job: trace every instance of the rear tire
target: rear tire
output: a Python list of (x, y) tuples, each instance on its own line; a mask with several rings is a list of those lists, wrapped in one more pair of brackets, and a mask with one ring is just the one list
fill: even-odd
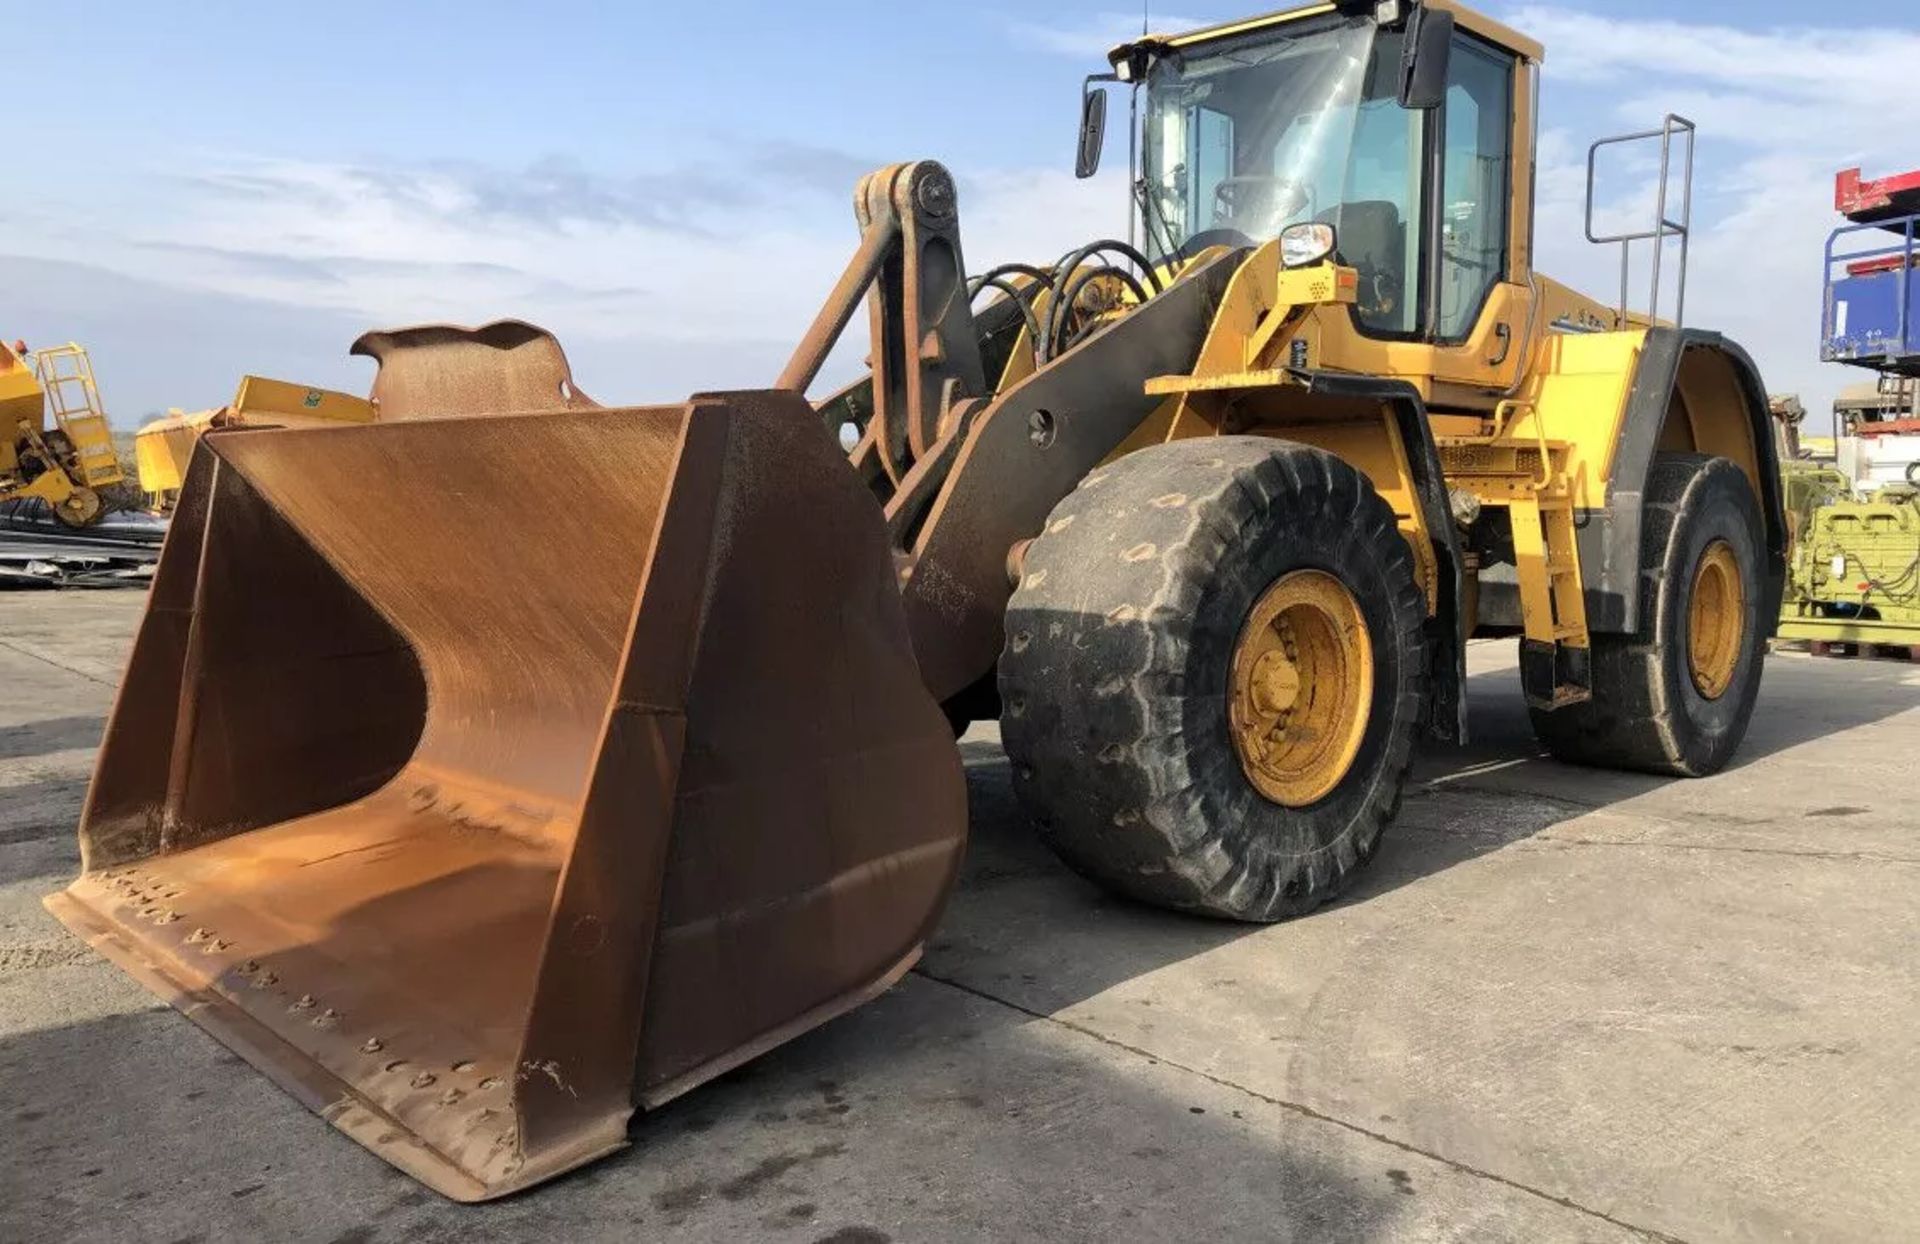
[[(1153, 904), (1239, 920), (1272, 921), (1307, 912), (1340, 892), (1373, 854), (1386, 823), (1395, 815), (1428, 699), (1424, 611), (1411, 556), (1390, 509), (1358, 470), (1325, 451), (1258, 436), (1187, 439), (1137, 452), (1095, 472), (1057, 506), (1025, 555), (1021, 580), (1009, 606), (1000, 671), (1003, 742), (1012, 762), (1015, 790), (1050, 846), (1076, 871), (1115, 891)], [(1248, 619), (1291, 579), (1342, 595), (1364, 625), (1341, 632), (1371, 680), (1322, 678), (1353, 709), (1347, 747), (1324, 795), (1290, 806), (1261, 793), (1229, 718), (1241, 680), (1235, 656), (1265, 622)], [(1310, 683), (1302, 683), (1297, 706), (1304, 721), (1317, 711)]]
[[(1644, 495), (1640, 579), (1640, 624), (1636, 635), (1592, 636), (1592, 699), (1552, 712), (1529, 708), (1536, 737), (1558, 759), (1591, 766), (1682, 776), (1704, 776), (1720, 770), (1732, 756), (1747, 731), (1760, 681), (1765, 647), (1761, 571), (1764, 543), (1760, 512), (1744, 472), (1726, 458), (1668, 452), (1655, 457)], [(1712, 637), (1697, 620), (1693, 607), (1695, 590), (1711, 590), (1731, 603), (1731, 583), (1737, 583), (1738, 637)], [(1730, 556), (1734, 579), (1713, 567)]]

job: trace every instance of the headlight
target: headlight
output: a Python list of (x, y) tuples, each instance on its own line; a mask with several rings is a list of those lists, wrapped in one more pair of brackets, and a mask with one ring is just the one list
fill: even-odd
[(1334, 226), (1327, 223), (1312, 222), (1297, 224), (1287, 227), (1280, 236), (1282, 266), (1291, 269), (1317, 263), (1331, 255), (1335, 249), (1336, 236)]

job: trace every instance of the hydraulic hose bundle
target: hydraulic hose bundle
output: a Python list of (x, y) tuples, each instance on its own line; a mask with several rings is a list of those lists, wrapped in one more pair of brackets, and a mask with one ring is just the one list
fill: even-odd
[[(981, 289), (992, 287), (1018, 304), (1035, 349), (1036, 364), (1044, 364), (1072, 347), (1084, 336), (1089, 324), (1074, 322), (1072, 312), (1087, 291), (1103, 281), (1118, 283), (1140, 303), (1164, 289), (1161, 277), (1142, 253), (1124, 241), (1106, 238), (1073, 250), (1048, 269), (1022, 263), (1001, 264), (969, 282), (969, 295), (976, 297)], [(1042, 289), (1051, 295), (1042, 314), (1036, 314), (1032, 303)], [(1026, 276), (1030, 283), (1022, 287), (1008, 279), (1013, 276)], [(1128, 266), (1109, 260), (1107, 256), (1116, 256)]]

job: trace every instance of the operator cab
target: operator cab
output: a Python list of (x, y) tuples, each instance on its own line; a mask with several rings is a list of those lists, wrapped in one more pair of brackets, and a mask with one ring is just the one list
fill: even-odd
[[(1359, 276), (1354, 327), (1370, 337), (1448, 342), (1465, 340), (1497, 283), (1526, 280), (1512, 253), (1517, 88), (1536, 48), (1521, 55), (1457, 24), (1451, 8), (1390, 2), (1267, 17), (1170, 38), (1150, 37), (1113, 50), (1115, 73), (1090, 79), (1128, 82), (1141, 92), (1133, 188), (1137, 233), (1155, 263), (1186, 259), (1213, 245), (1251, 246), (1287, 234), (1289, 264), (1323, 259), (1327, 241)], [(1294, 227), (1316, 224), (1333, 230), (1299, 230), (1302, 258), (1293, 258)]]

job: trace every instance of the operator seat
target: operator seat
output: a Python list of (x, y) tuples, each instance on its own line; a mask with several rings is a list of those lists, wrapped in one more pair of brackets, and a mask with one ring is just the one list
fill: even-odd
[(1403, 321), (1406, 230), (1394, 202), (1381, 200), (1363, 200), (1336, 205), (1316, 215), (1316, 220), (1335, 225), (1339, 258), (1359, 273), (1360, 287), (1356, 308), (1363, 322), (1380, 327), (1400, 327)]

